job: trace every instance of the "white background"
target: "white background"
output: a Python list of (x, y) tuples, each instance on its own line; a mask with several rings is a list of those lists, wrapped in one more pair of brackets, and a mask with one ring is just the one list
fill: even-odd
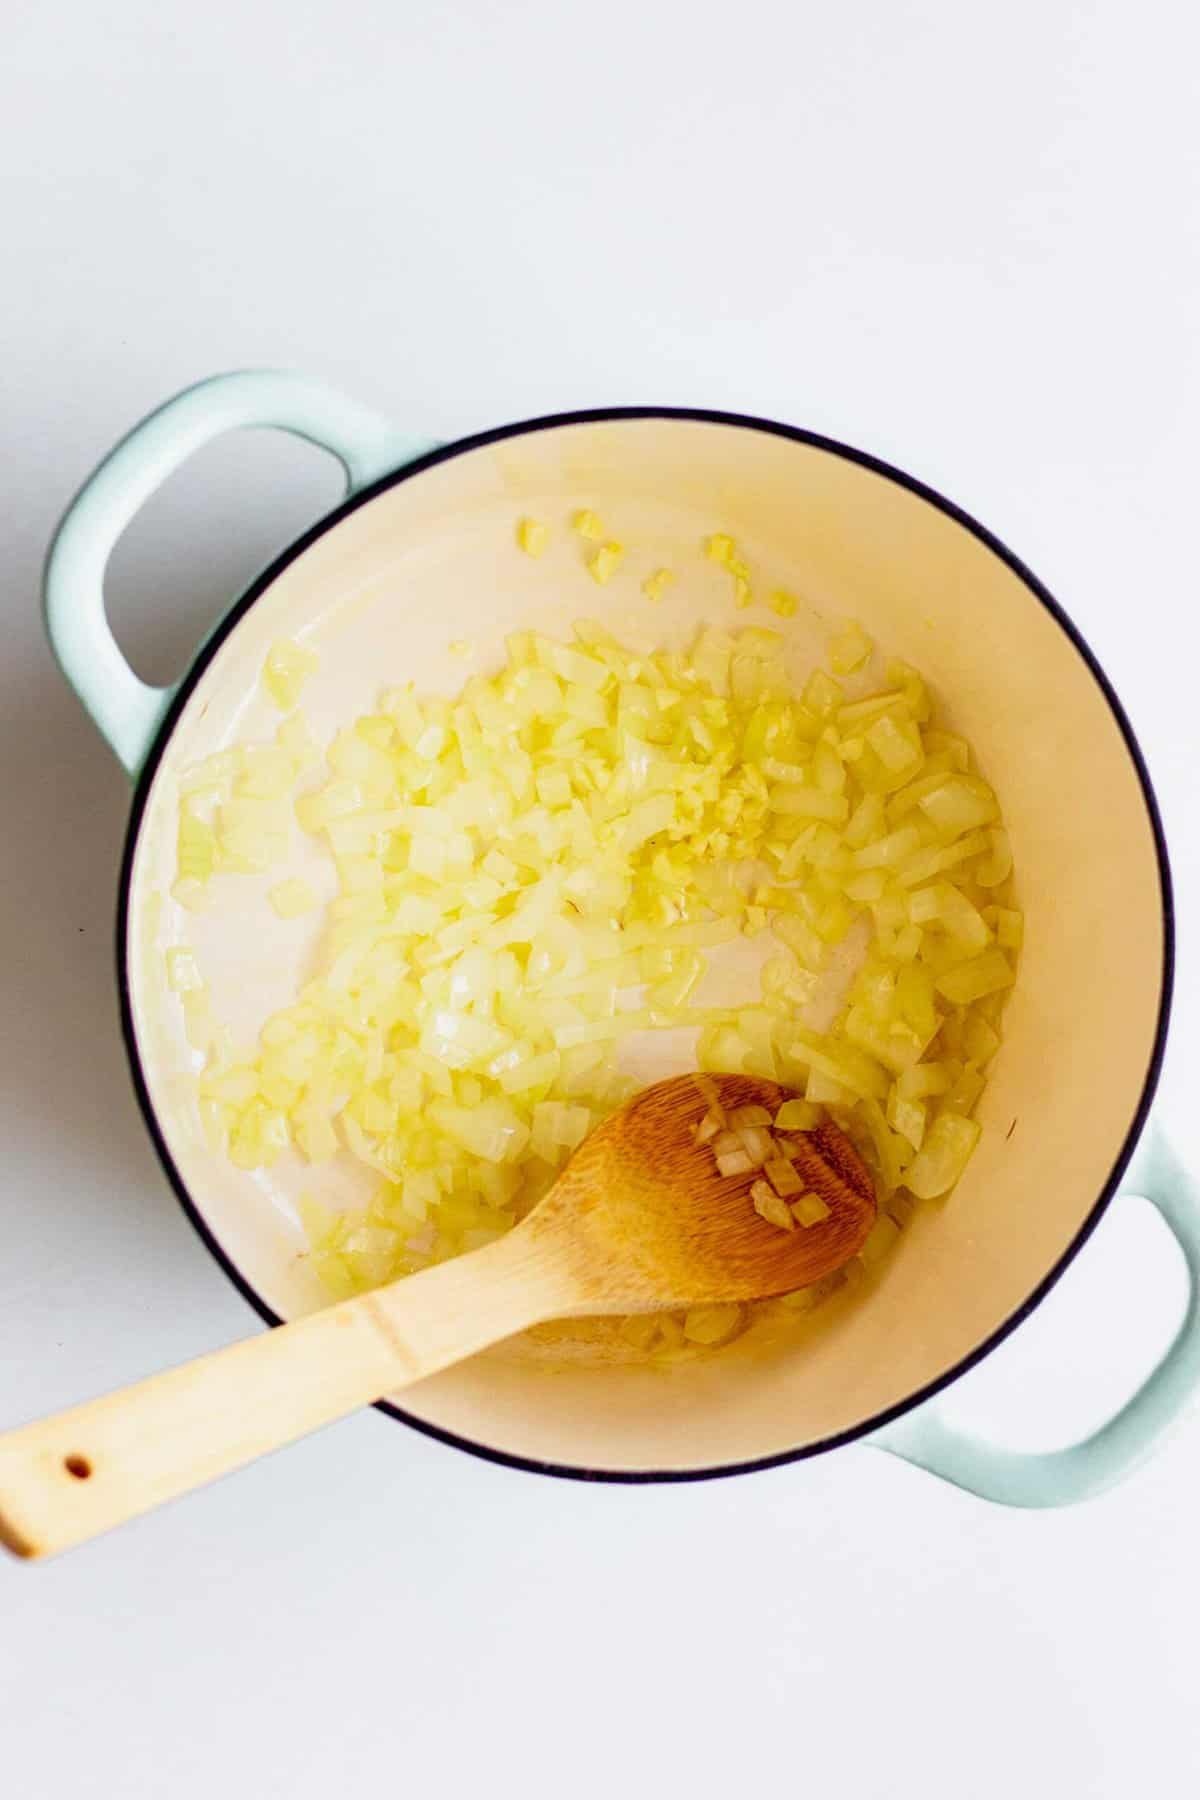
[[(229, 1340), (255, 1324), (169, 1196), (135, 1110), (118, 1041), (109, 940), (127, 789), (53, 670), (36, 617), (39, 557), (66, 498), (116, 437), (159, 400), (202, 374), (236, 365), (291, 365), (334, 380), (416, 431), (447, 436), (545, 410), (611, 402), (698, 403), (760, 412), (812, 426), (889, 456), (972, 509), (1032, 564), (1073, 613), (1118, 684), (1149, 757), (1172, 843), (1182, 935), (1177, 1011), (1162, 1106), (1184, 1150), (1200, 1164), (1200, 1021), (1195, 432), (1200, 411), (1196, 33), (1178, 0), (897, 0), (713, 4), (251, 0), (13, 3), (0, 68), (0, 290), (2, 909), (0, 1420), (15, 1422)], [(20, 1800), (377, 1793), (574, 1795), (836, 1792), (850, 1799), (1191, 1796), (1200, 1777), (1196, 1684), (1200, 1422), (1118, 1493), (1059, 1516), (994, 1510), (865, 1448), (731, 1483), (646, 1490), (560, 1484), (481, 1465), (370, 1413), (51, 1566), (0, 1565), (0, 1783)], [(264, 557), (336, 497), (334, 465), (289, 441), (257, 434), (211, 448), (154, 502), (113, 560), (112, 613), (141, 668), (169, 676), (214, 610)], [(954, 1396), (954, 1411), (1023, 1444), (1064, 1441), (1128, 1393), (1177, 1318), (1183, 1283), (1165, 1236), (1139, 1202), (1116, 1207), (1049, 1304)]]

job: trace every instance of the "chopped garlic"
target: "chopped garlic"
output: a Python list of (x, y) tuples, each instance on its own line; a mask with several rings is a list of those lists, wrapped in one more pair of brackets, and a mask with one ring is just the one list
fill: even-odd
[(589, 509), (582, 509), (575, 514), (572, 523), (576, 532), (585, 539), (598, 542), (604, 538), (604, 528), (597, 514)]
[(781, 617), (786, 618), (793, 617), (797, 610), (798, 602), (796, 596), (784, 589), (776, 589), (769, 595), (767, 603), (771, 610)]
[(206, 882), (190, 877), (181, 877), (172, 885), (171, 892), (172, 898), (187, 910), (196, 914), (206, 910), (211, 901), (210, 891)]
[(617, 542), (611, 540), (598, 548), (588, 560), (589, 571), (596, 583), (605, 585), (618, 568), (624, 555), (624, 546)]
[(642, 591), (650, 601), (657, 603), (661, 598), (666, 588), (675, 582), (676, 578), (674, 572), (668, 568), (659, 568), (642, 582)]
[(169, 986), (174, 993), (182, 994), (203, 989), (204, 985), (194, 953), (189, 947), (174, 947), (167, 950), (165, 956)]
[(525, 517), (518, 523), (517, 536), (520, 548), (532, 557), (536, 558), (542, 555), (547, 546), (549, 535), (548, 529), (545, 523)]
[(295, 877), (277, 884), (270, 889), (268, 897), (273, 908), (280, 918), (294, 918), (314, 909), (321, 903), (318, 896), (308, 882)]

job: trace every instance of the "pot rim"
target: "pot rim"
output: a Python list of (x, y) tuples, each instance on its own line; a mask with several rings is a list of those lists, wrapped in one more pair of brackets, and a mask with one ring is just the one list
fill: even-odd
[(567, 425), (662, 418), (760, 431), (836, 456), (889, 480), (958, 523), (1012, 571), (1055, 620), (1085, 664), (1108, 705), (1137, 774), (1154, 841), (1162, 897), (1163, 959), (1159, 1009), (1151, 1055), (1132, 1123), (1108, 1177), (1073, 1240), (1017, 1309), (955, 1365), (899, 1402), (852, 1427), (800, 1447), (749, 1460), (685, 1469), (594, 1469), (521, 1457), (441, 1428), (384, 1399), (373, 1404), (381, 1412), (446, 1445), (507, 1468), (572, 1480), (626, 1484), (691, 1482), (752, 1473), (811, 1458), (870, 1436), (940, 1393), (982, 1361), (1040, 1305), (1090, 1237), (1110, 1203), (1146, 1123), (1160, 1077), (1172, 1006), (1175, 956), (1175, 914), (1169, 858), (1158, 803), (1141, 748), (1114, 688), (1081, 632), (1029, 567), (999, 538), (942, 493), (885, 460), (821, 434), (754, 415), (710, 409), (670, 406), (609, 406), (542, 415), (462, 437), (423, 454), (351, 494), (274, 558), (232, 605), (198, 651), (175, 692), (137, 779), (121, 864), (116, 923), (116, 965), (122, 1032), (138, 1104), (162, 1167), (187, 1219), (228, 1279), (270, 1328), (285, 1322), (251, 1285), (218, 1241), (179, 1174), (157, 1120), (137, 1044), (129, 979), (127, 940), (133, 865), (148, 797), (166, 746), (199, 680), (234, 627), (279, 575), (330, 529), (386, 491), (454, 457), (503, 440)]

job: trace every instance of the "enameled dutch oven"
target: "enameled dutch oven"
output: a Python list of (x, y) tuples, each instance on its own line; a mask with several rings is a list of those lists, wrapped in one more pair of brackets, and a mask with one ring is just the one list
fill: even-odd
[[(382, 681), (450, 691), (468, 672), (447, 654), (451, 640), (472, 640), (479, 668), (495, 663), (512, 628), (562, 629), (600, 603), (564, 533), (538, 562), (511, 553), (517, 516), (563, 519), (578, 505), (621, 520), (621, 534), (695, 563), (697, 540), (719, 525), (747, 546), (757, 566), (833, 615), (853, 615), (889, 652), (912, 660), (929, 676), (1001, 794), (1014, 846), (1027, 938), (1000, 1054), (981, 1106), (982, 1145), (949, 1202), (922, 1208), (875, 1280), (833, 1299), (791, 1337), (754, 1329), (723, 1352), (663, 1370), (589, 1351), (585, 1338), (547, 1350), (509, 1344), (424, 1383), (384, 1410), (455, 1445), (527, 1469), (591, 1479), (674, 1480), (757, 1469), (864, 1438), (989, 1498), (1025, 1505), (1059, 1504), (1101, 1490), (1141, 1458), (1181, 1408), (1200, 1372), (1196, 1287), (1200, 1234), (1196, 1189), (1147, 1120), (1164, 1044), (1172, 976), (1172, 910), (1166, 849), (1146, 768), (1114, 691), (1073, 625), (1031, 572), (986, 530), (927, 487), (873, 457), (801, 430), (753, 418), (690, 409), (614, 408), (529, 420), (438, 447), (413, 441), (347, 399), (290, 374), (248, 372), (214, 378), (174, 398), (113, 450), (70, 507), (49, 553), (45, 597), (50, 638), (67, 678), (136, 786), (119, 900), (118, 963), (124, 1030), (140, 1104), (172, 1185), (205, 1244), (263, 1319), (272, 1324), (322, 1303), (293, 1207), (303, 1173), (288, 1166), (247, 1176), (208, 1147), (195, 1114), (192, 1056), (164, 984), (163, 945), (195, 941), (222, 1014), (247, 1029), (290, 995), (310, 946), (308, 921), (275, 921), (250, 877), (245, 905), (192, 917), (171, 901), (179, 771), (224, 744), (274, 729), (258, 678), (268, 647), (281, 636), (301, 639), (321, 655), (304, 704), (318, 731), (369, 709)], [(143, 501), (191, 452), (228, 429), (269, 425), (306, 437), (341, 460), (349, 482), (345, 501), (279, 557), (232, 607), (176, 688), (151, 689), (128, 668), (106, 623), (101, 582), (112, 545)], [(963, 1435), (940, 1418), (932, 1399), (1027, 1317), (1082, 1246), (1116, 1193), (1148, 1195), (1180, 1242), (1192, 1283), (1187, 1315), (1171, 1347), (1135, 1397), (1092, 1438), (1051, 1455), (1016, 1454)], [(728, 623), (728, 598), (685, 581), (656, 609), (607, 587), (602, 604), (632, 641), (684, 643), (705, 616)], [(803, 668), (822, 647), (792, 620), (787, 653)]]

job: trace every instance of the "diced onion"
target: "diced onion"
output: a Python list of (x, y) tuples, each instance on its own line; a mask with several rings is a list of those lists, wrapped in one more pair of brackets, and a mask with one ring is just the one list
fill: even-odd
[(282, 918), (292, 918), (315, 909), (321, 902), (309, 883), (299, 877), (274, 885), (269, 892), (269, 899), (276, 913)]
[(263, 674), (263, 685), (272, 700), (282, 712), (290, 713), (296, 705), (304, 683), (317, 667), (318, 659), (314, 653), (291, 640), (284, 639), (275, 643), (268, 655)]
[(737, 1304), (715, 1304), (691, 1308), (684, 1316), (682, 1322), (683, 1333), (690, 1343), (712, 1346), (727, 1342), (740, 1330), (745, 1317), (745, 1309)]
[(783, 1103), (776, 1114), (773, 1123), (776, 1130), (786, 1131), (795, 1130), (811, 1130), (820, 1120), (819, 1110), (806, 1101), (799, 1099), (791, 1099)]
[(862, 1261), (867, 1268), (872, 1268), (882, 1261), (894, 1247), (901, 1229), (895, 1219), (884, 1213), (878, 1216), (859, 1253)]
[(799, 1199), (792, 1203), (791, 1212), (793, 1219), (804, 1228), (808, 1228), (823, 1221), (830, 1216), (830, 1208), (820, 1195), (810, 1191), (801, 1195)]
[(1003, 951), (994, 946), (980, 954), (947, 970), (937, 978), (936, 985), (938, 992), (955, 1005), (965, 1005), (1010, 986), (1015, 978), (1013, 969)]
[(715, 1109), (705, 1114), (696, 1128), (694, 1136), (697, 1144), (702, 1145), (714, 1140), (722, 1131), (721, 1117)]
[(761, 1105), (753, 1104), (739, 1107), (728, 1113), (728, 1124), (735, 1132), (752, 1127), (771, 1127), (773, 1120), (770, 1111)]
[(738, 1129), (736, 1134), (741, 1147), (752, 1167), (761, 1167), (771, 1155), (772, 1139), (769, 1132), (757, 1127), (744, 1127)]
[(796, 1222), (788, 1205), (767, 1181), (760, 1179), (753, 1181), (750, 1191), (750, 1197), (755, 1210), (766, 1222), (785, 1230), (794, 1230)]
[(773, 1158), (764, 1163), (764, 1173), (776, 1193), (785, 1197), (791, 1194), (798, 1194), (804, 1185), (787, 1158)]
[[(863, 693), (872, 646), (859, 626), (846, 627), (831, 647), (833, 674), (815, 669), (796, 692), (778, 631), (702, 629), (690, 652), (632, 653), (599, 621), (579, 620), (570, 644), (529, 629), (509, 633), (498, 672), (470, 675), (454, 698), (423, 698), (397, 685), (321, 750), (294, 701), (317, 660), (299, 645), (275, 644), (262, 680), (286, 716), (269, 742), (223, 748), (181, 776), (174, 899), (196, 912), (228, 893), (230, 878), (273, 871), (267, 902), (285, 919), (319, 908), (316, 887), (282, 871), (298, 825), (337, 876), (310, 979), (264, 1025), (249, 1057), (234, 1059), (190, 951), (173, 945), (166, 960), (190, 1045), (207, 1059), (197, 1092), (205, 1136), (243, 1170), (268, 1167), (289, 1151), (314, 1164), (354, 1161), (370, 1172), (374, 1195), (358, 1213), (301, 1207), (316, 1269), (331, 1294), (347, 1294), (492, 1241), (537, 1202), (591, 1127), (623, 1102), (634, 1086), (616, 1060), (636, 1032), (693, 1029), (701, 1102), (693, 1137), (727, 1180), (751, 1176), (750, 1202), (780, 1230), (827, 1216), (796, 1171), (797, 1139), (833, 1107), (872, 1165), (882, 1202), (944, 1192), (961, 1173), (979, 1132), (969, 1115), (997, 1049), (1000, 999), (1012, 981), (1024, 923), (1011, 894), (1011, 845), (965, 741), (935, 727), (924, 681), (905, 664), (888, 664), (886, 689)], [(725, 1341), (742, 1327), (744, 1308), (713, 1308), (627, 1325), (625, 1341), (662, 1355)], [(771, 932), (778, 944), (763, 962), (759, 994), (734, 1005), (695, 1004), (713, 949)], [(801, 1093), (775, 1110), (747, 1103), (727, 1115), (707, 1071), (756, 1075)], [(574, 519), (591, 575), (603, 585), (626, 555), (590, 512)], [(742, 603), (751, 597), (749, 566), (726, 533), (706, 543)], [(519, 546), (538, 557), (550, 541), (546, 525), (528, 518), (516, 528)], [(841, 995), (814, 1031), (808, 1009), (836, 985)], [(796, 602), (781, 591), (769, 602), (786, 618)], [(667, 585), (665, 568), (645, 582), (652, 599)]]
[(974, 1120), (949, 1111), (940, 1114), (928, 1131), (924, 1144), (906, 1172), (905, 1183), (918, 1199), (933, 1199), (947, 1192), (959, 1179), (980, 1136), (980, 1125)]
[(830, 640), (829, 651), (831, 667), (836, 675), (848, 675), (862, 667), (869, 659), (872, 653), (873, 645), (857, 623), (852, 622)]
[(1013, 862), (1011, 848), (1007, 832), (1000, 827), (988, 831), (989, 855), (976, 867), (975, 878), (980, 886), (992, 888), (1007, 880), (1012, 871)]

